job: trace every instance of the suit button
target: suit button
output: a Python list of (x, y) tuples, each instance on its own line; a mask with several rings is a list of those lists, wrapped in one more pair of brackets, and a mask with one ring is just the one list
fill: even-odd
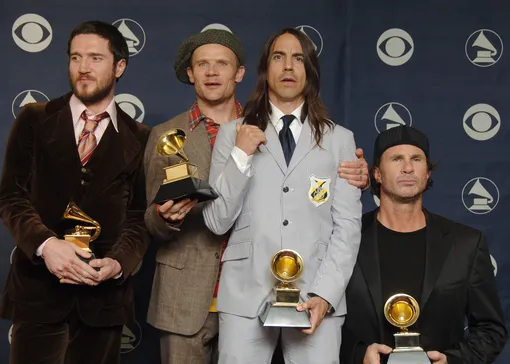
[(290, 190), (289, 189), (286, 185), (283, 189), (283, 192), (286, 193)]
[(85, 182), (82, 178), (81, 183), (82, 186), (86, 184), (86, 180)]
[(88, 172), (87, 168), (83, 167), (81, 169), (82, 174), (83, 173), (87, 173)]
[(215, 258), (218, 259), (219, 259), (220, 256), (218, 252), (215, 253)]
[(289, 222), (287, 221), (289, 220), (284, 220), (283, 223), (284, 226), (287, 226)]

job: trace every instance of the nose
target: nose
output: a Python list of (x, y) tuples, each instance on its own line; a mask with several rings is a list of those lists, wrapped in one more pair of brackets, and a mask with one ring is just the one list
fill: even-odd
[(402, 168), (402, 172), (405, 173), (409, 174), (414, 172), (414, 167), (412, 162), (409, 158), (409, 160), (405, 160), (403, 165)]
[(293, 58), (291, 57), (285, 57), (284, 66), (285, 71), (292, 71), (293, 69)]
[(206, 75), (209, 76), (214, 76), (218, 74), (217, 65), (213, 64), (212, 64), (208, 66), (206, 70)]
[(88, 73), (89, 71), (89, 64), (87, 60), (83, 58), (79, 61), (78, 70), (81, 73)]

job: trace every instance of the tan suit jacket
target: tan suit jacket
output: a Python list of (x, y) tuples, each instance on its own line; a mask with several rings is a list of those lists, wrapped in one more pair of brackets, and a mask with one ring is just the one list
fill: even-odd
[(187, 138), (184, 150), (190, 161), (198, 166), (200, 179), (208, 180), (211, 157), (211, 148), (205, 125), (201, 121), (194, 130), (190, 132), (189, 113), (185, 112), (168, 121), (153, 128), (145, 151), (145, 163), (147, 198), (148, 208), (145, 215), (146, 226), (159, 247), (156, 257), (156, 267), (148, 313), (148, 322), (156, 328), (170, 332), (185, 335), (193, 335), (201, 329), (207, 317), (218, 275), (221, 247), (224, 237), (215, 235), (205, 227), (202, 215), (203, 203), (197, 205), (188, 214), (179, 229), (173, 228), (162, 220), (156, 212), (155, 205), (151, 203), (164, 179), (164, 167), (181, 162), (179, 157), (162, 157), (156, 153), (156, 144), (163, 133), (173, 128), (181, 128), (186, 132)]

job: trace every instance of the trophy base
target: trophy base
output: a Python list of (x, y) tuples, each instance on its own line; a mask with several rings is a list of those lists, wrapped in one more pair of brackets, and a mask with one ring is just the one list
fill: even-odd
[(412, 352), (394, 352), (390, 354), (387, 364), (430, 364), (431, 362), (425, 352), (421, 351), (416, 351)]
[(217, 198), (218, 196), (207, 181), (192, 177), (187, 177), (182, 179), (160, 185), (157, 193), (152, 203), (161, 204), (170, 200), (177, 202), (185, 198), (195, 199), (201, 202), (211, 200)]
[(308, 311), (297, 311), (295, 306), (276, 306), (271, 302), (266, 302), (265, 306), (259, 317), (260, 320), (265, 327), (289, 327), (306, 329), (307, 328), (311, 328), (310, 320)]

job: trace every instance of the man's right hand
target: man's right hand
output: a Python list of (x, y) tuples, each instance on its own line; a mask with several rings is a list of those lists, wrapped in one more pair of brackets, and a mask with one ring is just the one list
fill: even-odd
[(242, 150), (249, 156), (254, 154), (260, 144), (266, 144), (266, 138), (264, 133), (261, 129), (256, 126), (252, 125), (240, 124), (236, 124), (236, 131), (237, 133), (235, 146)]
[(191, 200), (188, 197), (176, 203), (172, 200), (170, 200), (161, 205), (157, 205), (157, 210), (162, 217), (166, 220), (173, 223), (180, 223), (191, 209), (196, 205), (198, 201), (197, 199)]
[(385, 345), (374, 343), (367, 347), (367, 349), (363, 360), (363, 364), (380, 364), (380, 354), (390, 354), (393, 350), (388, 346)]
[(75, 245), (64, 240), (54, 238), (50, 238), (46, 243), (42, 252), (42, 256), (45, 262), (47, 269), (59, 279), (61, 283), (78, 284), (85, 284), (93, 286), (98, 285), (99, 274), (96, 270), (78, 258), (78, 255), (84, 258), (89, 258), (90, 254), (81, 249)]

